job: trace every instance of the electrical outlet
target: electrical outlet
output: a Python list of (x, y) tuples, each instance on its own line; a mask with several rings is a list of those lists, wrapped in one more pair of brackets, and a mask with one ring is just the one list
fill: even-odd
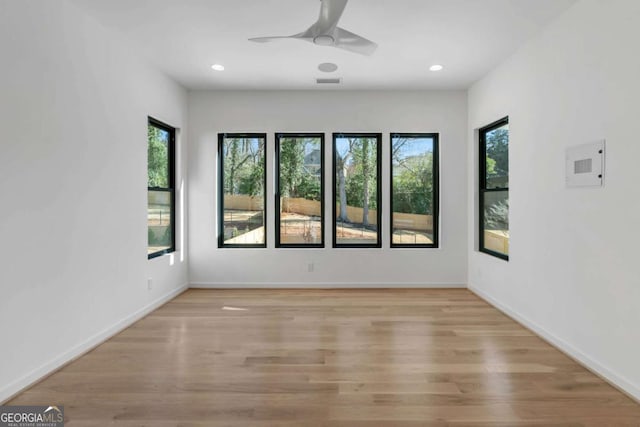
[(313, 272), (314, 270), (314, 264), (315, 263), (311, 262), (309, 263), (308, 264), (308, 272)]
[(147, 288), (149, 291), (152, 290), (153, 286), (153, 280), (152, 278), (148, 278), (147, 281)]

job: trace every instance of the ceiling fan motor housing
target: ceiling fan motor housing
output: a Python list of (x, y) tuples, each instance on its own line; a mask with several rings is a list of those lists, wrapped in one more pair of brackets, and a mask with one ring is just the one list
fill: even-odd
[(335, 41), (334, 37), (330, 35), (321, 35), (314, 37), (313, 41), (315, 45), (326, 46), (330, 46), (334, 45)]

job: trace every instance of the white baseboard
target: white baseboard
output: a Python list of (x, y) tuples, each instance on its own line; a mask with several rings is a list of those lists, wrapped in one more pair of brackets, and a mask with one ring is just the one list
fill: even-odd
[(535, 333), (555, 347), (621, 391), (640, 403), (640, 387), (627, 380), (622, 376), (587, 355), (583, 352), (542, 327), (535, 322), (521, 315), (506, 305), (469, 283), (468, 289), (490, 304)]
[(26, 375), (11, 383), (0, 388), (0, 403), (5, 403), (19, 393), (57, 370), (65, 365), (81, 356), (113, 336), (120, 332), (181, 293), (188, 289), (188, 284), (183, 284), (178, 288), (168, 293), (143, 307), (135, 312), (56, 357), (51, 361), (37, 368)]
[(356, 283), (346, 282), (279, 282), (192, 282), (189, 288), (204, 289), (248, 289), (252, 288), (265, 289), (357, 289), (375, 288), (377, 289), (384, 288), (414, 288), (418, 289), (443, 288), (465, 288), (468, 286), (464, 283), (419, 283), (361, 282)]

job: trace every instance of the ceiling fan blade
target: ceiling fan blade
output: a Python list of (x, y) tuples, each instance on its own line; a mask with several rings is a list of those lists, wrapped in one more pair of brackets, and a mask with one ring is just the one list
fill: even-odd
[(336, 27), (334, 34), (336, 41), (335, 46), (342, 49), (368, 56), (374, 53), (378, 46), (377, 44), (365, 38), (338, 27)]
[(305, 35), (305, 33), (294, 34), (296, 35), (286, 36), (276, 36), (262, 37), (250, 38), (247, 40), (259, 43), (265, 43), (273, 41), (276, 41), (284, 39), (294, 39), (301, 40), (309, 42), (313, 42), (313, 38)]
[(308, 31), (312, 31), (314, 36), (331, 34), (337, 26), (338, 22), (340, 19), (346, 6), (348, 0), (321, 0), (321, 5), (320, 16), (316, 22)]
[(295, 36), (272, 36), (268, 37), (263, 37), (249, 38), (248, 40), (259, 43), (264, 43), (281, 39), (291, 38), (295, 38)]

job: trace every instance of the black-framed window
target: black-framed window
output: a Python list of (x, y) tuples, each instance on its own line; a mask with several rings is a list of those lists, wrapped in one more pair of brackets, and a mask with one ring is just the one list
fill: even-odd
[(438, 247), (438, 196), (439, 178), (438, 148), (439, 138), (437, 133), (391, 133), (391, 163), (390, 167), (391, 179), (391, 247), (420, 247), (431, 248)]
[(290, 247), (303, 248), (324, 247), (324, 133), (277, 133), (276, 138), (276, 247)]
[(507, 260), (509, 256), (509, 168), (508, 163), (509, 141), (509, 127), (508, 116), (478, 130), (479, 132), (479, 251)]
[(149, 116), (148, 123), (148, 204), (147, 212), (148, 230), (148, 259), (175, 251), (175, 146), (176, 129)]
[(381, 247), (381, 133), (333, 133), (333, 247)]
[(265, 195), (266, 183), (266, 133), (227, 133), (218, 135), (218, 229), (218, 247), (255, 247), (262, 248), (266, 247), (266, 208), (267, 204)]

